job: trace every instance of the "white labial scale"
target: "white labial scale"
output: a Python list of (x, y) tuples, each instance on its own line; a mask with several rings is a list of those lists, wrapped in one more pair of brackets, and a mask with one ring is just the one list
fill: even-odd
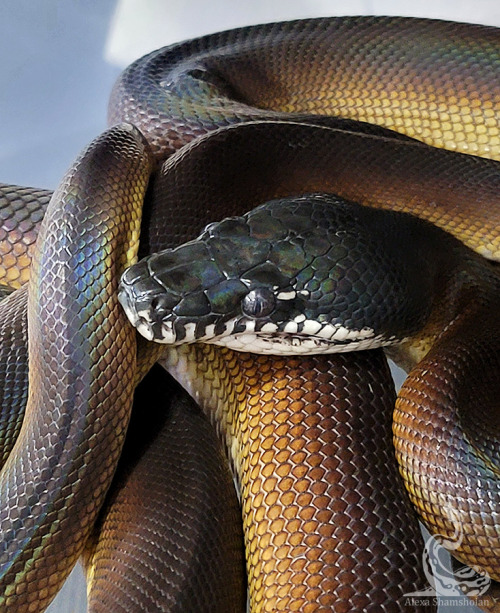
[(335, 330), (331, 338), (337, 341), (344, 341), (348, 339), (349, 335), (352, 331), (351, 331), (344, 327), (340, 326), (335, 329)]
[(330, 324), (326, 324), (322, 326), (322, 328), (315, 334), (319, 337), (323, 339), (331, 339), (333, 338), (335, 333), (338, 329), (337, 327)]
[(297, 322), (293, 321), (290, 321), (285, 324), (283, 331), (288, 334), (296, 334), (298, 331), (298, 326)]
[(305, 336), (312, 336), (316, 335), (318, 331), (322, 328), (322, 324), (317, 321), (313, 320), (304, 320), (303, 326), (301, 334)]
[[(205, 329), (202, 335), (198, 338), (194, 338), (194, 334), (192, 340), (196, 342), (203, 342), (210, 343), (211, 339), (216, 338), (214, 337), (224, 336), (228, 330), (232, 330), (234, 324), (232, 319), (231, 321), (224, 324), (224, 329), (220, 335), (216, 335), (215, 330), (215, 324), (208, 324)], [(192, 325), (191, 323), (187, 325)]]
[(194, 342), (196, 339), (195, 333), (196, 331), (196, 324), (193, 322), (189, 322), (185, 324), (184, 329), (185, 333), (185, 337), (183, 341), (188, 343), (190, 342)]
[[(249, 333), (254, 333), (255, 331), (255, 327), (256, 323), (255, 320), (248, 320), (246, 326), (246, 332)], [(229, 330), (234, 329), (235, 321), (236, 320), (232, 320), (232, 322), (229, 327), (226, 328), (226, 330), (229, 329)]]
[[(239, 351), (248, 351), (264, 354), (299, 355), (327, 353), (336, 353), (375, 348), (392, 345), (399, 341), (393, 338), (388, 339), (381, 335), (375, 335), (374, 330), (366, 327), (358, 330), (347, 328), (339, 324), (323, 324), (315, 320), (308, 320), (301, 314), (292, 321), (287, 322), (281, 331), (276, 323), (267, 322), (256, 332), (256, 320), (247, 320), (245, 333), (231, 334), (237, 322), (236, 318), (225, 323), (220, 334), (215, 335), (216, 324), (207, 325), (202, 337), (196, 338), (196, 325), (193, 321), (185, 324), (185, 336), (177, 341), (172, 322), (163, 322), (162, 327), (162, 339), (156, 339), (159, 343), (178, 345), (187, 344), (198, 341), (227, 347)], [(152, 327), (141, 319), (137, 326), (139, 332), (149, 340), (153, 339)]]
[(355, 340), (364, 339), (368, 339), (374, 337), (375, 333), (373, 329), (366, 327), (359, 330), (348, 330), (347, 337), (345, 338)]
[[(360, 329), (350, 329), (338, 324), (337, 325), (325, 324), (322, 329), (315, 333), (307, 332), (310, 334), (316, 334), (319, 338), (329, 339), (333, 341), (342, 342), (347, 340), (352, 341), (358, 341), (375, 337), (375, 333), (373, 329), (367, 327)], [(311, 322), (311, 326), (316, 322)]]
[(203, 334), (207, 337), (213, 337), (215, 334), (215, 324), (208, 324), (205, 329), (205, 334)]
[[(143, 310), (137, 311), (137, 317), (147, 322), (152, 323), (151, 315), (149, 309), (147, 309)], [(125, 310), (128, 317), (132, 320), (135, 316), (125, 306)], [(132, 319), (131, 317), (132, 314)]]
[(262, 326), (260, 332), (267, 334), (269, 333), (273, 333), (277, 331), (278, 327), (277, 325), (271, 322), (268, 322)]
[(153, 333), (152, 329), (149, 324), (139, 321), (136, 325), (137, 331), (145, 338), (150, 341), (153, 340)]
[(297, 294), (296, 292), (292, 290), (293, 291), (282, 291), (277, 294), (276, 298), (280, 300), (292, 300), (296, 298)]

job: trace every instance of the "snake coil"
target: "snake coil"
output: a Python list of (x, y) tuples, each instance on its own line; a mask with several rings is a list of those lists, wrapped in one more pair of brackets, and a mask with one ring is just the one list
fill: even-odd
[[(0, 282), (18, 289), (0, 303), (3, 463), (0, 475), (0, 610), (44, 611), (85, 546), (92, 612), (99, 610), (102, 593), (113, 610), (244, 610), (245, 590), (235, 498), (218, 450), (199, 416), (191, 416), (219, 473), (213, 477), (227, 509), (212, 546), (225, 548), (218, 572), (203, 572), (197, 598), (175, 580), (162, 582), (146, 568), (161, 549), (159, 567), (170, 573), (176, 546), (188, 548), (190, 586), (197, 585), (191, 570), (213, 564), (210, 548), (201, 554), (192, 538), (159, 536), (152, 554), (150, 526), (178, 520), (161, 501), (152, 503), (150, 522), (141, 522), (142, 499), (134, 498), (138, 475), (158, 480), (158, 493), (168, 489), (168, 470), (149, 475), (147, 465), (159, 456), (153, 439), (116, 478), (99, 520), (95, 523), (120, 456), (136, 384), (160, 358), (214, 422), (240, 483), (250, 607), (252, 611), (400, 611), (403, 595), (425, 588), (426, 577), (420, 563), (417, 520), (401, 494), (391, 445), (390, 414), (395, 403), (394, 441), (401, 474), (421, 517), (431, 530), (451, 539), (457, 516), (464, 535), (455, 555), (499, 580), (498, 384), (500, 368), (499, 267), (485, 258), (500, 260), (498, 192), (500, 185), (500, 31), (495, 28), (422, 19), (346, 17), (254, 26), (208, 36), (155, 51), (127, 68), (112, 92), (109, 130), (86, 149), (50, 200), (47, 192), (0, 187)], [(455, 235), (449, 250), (452, 267), (439, 269), (425, 320), (391, 351), (411, 371), (396, 401), (382, 352), (299, 357), (253, 356), (206, 343), (164, 347), (139, 340), (136, 358), (135, 337), (117, 301), (119, 274), (135, 260), (141, 204), (145, 201), (139, 253), (144, 256), (194, 240), (206, 224), (231, 216), (241, 217), (262, 202), (321, 192), (376, 208), (415, 214)], [(218, 513), (217, 499), (195, 481), (196, 498), (183, 525), (203, 527), (203, 513)], [(206, 281), (205, 263), (196, 259), (187, 274), (178, 263), (163, 289), (185, 291), (181, 283)], [(124, 277), (140, 297), (162, 273), (142, 262)], [(294, 263), (274, 252), (260, 272), (285, 276)], [(237, 268), (248, 255), (237, 236), (228, 241), (226, 265)], [(190, 403), (170, 381), (175, 428)], [(115, 560), (112, 551), (123, 530), (134, 530), (128, 554)], [(319, 252), (324, 241), (312, 233), (308, 245)], [(427, 261), (429, 244), (424, 241), (416, 250)], [(231, 595), (224, 592), (224, 572), (230, 572)], [(212, 292), (217, 305), (223, 294)]]

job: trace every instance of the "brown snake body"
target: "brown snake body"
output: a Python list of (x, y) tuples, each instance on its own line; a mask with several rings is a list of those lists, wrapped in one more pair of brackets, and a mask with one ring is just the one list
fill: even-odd
[[(500, 38), (497, 29), (433, 21), (390, 18), (344, 18), (268, 25), (211, 36), (151, 54), (128, 69), (115, 89), (111, 120), (136, 124), (159, 159), (216, 128), (254, 120), (279, 121), (239, 127), (258, 136), (254, 145), (233, 127), (193, 143), (169, 159), (155, 180), (146, 208), (141, 246), (144, 253), (192, 239), (204, 223), (232, 214), (241, 214), (265, 198), (324, 189), (372, 206), (415, 212), (443, 225), (485, 256), (498, 258), (498, 163), (437, 150), (349, 120), (369, 121), (436, 145), (498, 160), (498, 129)], [(390, 393), (385, 391), (388, 372), (374, 355), (372, 380), (364, 370), (368, 356), (318, 357), (302, 361), (240, 356), (224, 349), (193, 347), (166, 355), (172, 369), (185, 360), (199, 375), (186, 383), (196, 395), (213, 378), (223, 382), (206, 402), (206, 410), (214, 412), (242, 485), (251, 611), (399, 610), (402, 596), (425, 582), (413, 547), (418, 529), (410, 513), (404, 531), (387, 547), (387, 536), (400, 522), (387, 424)], [(497, 268), (485, 262), (477, 266), (478, 276), (458, 282), (449, 312), (459, 313), (451, 321), (435, 315), (404, 359), (423, 358), (398, 397), (395, 432), (402, 470), (425, 521), (445, 535), (455, 531), (437, 499), (457, 501), (467, 539), (460, 557), (498, 577), (496, 441), (485, 429), (497, 405), (499, 340)], [(50, 554), (34, 540), (23, 546), (24, 567), (2, 580), (2, 606), (30, 612), (35, 601), (48, 603), (83, 545), (94, 516), (81, 517), (82, 503), (64, 504), (64, 497), (53, 497), (57, 513), (88, 524), (71, 550), (64, 526), (47, 518), (44, 528), (68, 550)], [(27, 250), (11, 258), (13, 230), (0, 244), (5, 282), (21, 285), (27, 278), (32, 240), (25, 232)], [(24, 464), (26, 431), (24, 425), (0, 477), (3, 484)], [(9, 487), (0, 489), (4, 555), (9, 565), (18, 540), (6, 538), (14, 519), (3, 502)], [(162, 352), (142, 345), (139, 355), (139, 372), (144, 373)], [(90, 563), (94, 594), (100, 592), (99, 573), (107, 565), (105, 554)], [(446, 462), (456, 457), (463, 482), (450, 485)], [(232, 408), (222, 416), (212, 397), (229, 398)], [(23, 318), (22, 290), (8, 301), (19, 302), (14, 329)], [(268, 168), (273, 155), (278, 157), (285, 178)], [(362, 416), (377, 406), (381, 417), (372, 424)], [(131, 555), (147, 555), (146, 540), (142, 537)], [(435, 406), (436, 391), (441, 403), (436, 418), (421, 415)], [(348, 119), (344, 121), (310, 117), (328, 112)], [(419, 460), (406, 460), (408, 448), (422, 450)], [(380, 437), (380, 447), (366, 450), (367, 439)], [(79, 487), (68, 483), (67, 497), (75, 500)], [(138, 587), (123, 573), (124, 592)], [(262, 188), (252, 186), (261, 169), (265, 177)], [(438, 326), (444, 320), (447, 330), (437, 344)], [(472, 485), (464, 500), (452, 492)], [(160, 598), (151, 610), (171, 610)], [(148, 584), (142, 582), (139, 598), (148, 599)], [(225, 169), (225, 181), (217, 181), (215, 167)], [(15, 311), (4, 301), (2, 320)], [(12, 395), (22, 407), (24, 387)], [(92, 441), (104, 431), (98, 419)], [(479, 433), (485, 444), (471, 447), (469, 438), (475, 442)], [(291, 111), (301, 123), (286, 125)], [(59, 400), (54, 388), (47, 388), (51, 401)], [(487, 511), (474, 505), (487, 497)], [(479, 397), (484, 418), (473, 408)], [(38, 206), (28, 216), (37, 225)], [(220, 146), (225, 139), (232, 140), (231, 150)], [(343, 385), (356, 388), (344, 398)], [(466, 411), (451, 418), (458, 405)], [(444, 423), (454, 424), (450, 438)], [(108, 459), (109, 477), (116, 462)], [(38, 271), (31, 285), (42, 283)], [(10, 260), (21, 265), (11, 273)], [(479, 296), (473, 309), (469, 296)], [(430, 438), (437, 451), (424, 445)], [(82, 480), (83, 489), (96, 482)], [(20, 473), (14, 483), (25, 484)], [(100, 502), (91, 503), (94, 515)], [(16, 485), (16, 495), (27, 485)]]

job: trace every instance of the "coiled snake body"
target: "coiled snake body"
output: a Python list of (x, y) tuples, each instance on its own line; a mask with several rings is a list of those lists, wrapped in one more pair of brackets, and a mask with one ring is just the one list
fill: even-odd
[[(29, 275), (31, 251), (47, 193), (17, 212), (11, 187), (3, 188), (8, 231), (1, 244), (3, 282), (20, 288), (0, 304), (5, 356), (5, 373), (17, 364), (15, 377), (5, 377), (4, 406), (13, 407), (6, 420), (5, 464), (0, 475), (2, 538), (2, 608), (23, 611), (44, 610), (84, 546), (118, 460), (134, 384), (160, 357), (217, 423), (241, 485), (251, 609), (256, 611), (401, 610), (402, 595), (425, 586), (415, 545), (418, 530), (411, 511), (400, 521), (406, 502), (400, 497), (388, 426), (393, 398), (381, 350), (344, 356), (257, 357), (207, 345), (181, 345), (176, 349), (140, 343), (136, 375), (132, 336), (115, 301), (118, 272), (132, 262), (137, 214), (108, 207), (142, 199), (151, 167), (148, 146), (159, 161), (170, 155), (153, 180), (145, 206), (141, 240), (142, 254), (153, 253), (194, 238), (206, 223), (245, 212), (267, 200), (324, 191), (377, 208), (409, 212), (435, 223), (465, 242), (467, 247), (424, 222), (400, 222), (408, 242), (418, 234), (413, 261), (401, 254), (407, 273), (388, 302), (403, 310), (407, 289), (415, 307), (398, 331), (384, 313), (375, 336), (400, 340), (396, 352), (411, 372), (398, 397), (394, 433), (402, 476), (425, 524), (441, 534), (454, 535), (456, 513), (465, 536), (456, 557), (498, 578), (498, 443), (495, 437), (499, 364), (498, 267), (482, 258), (499, 259), (498, 227), (500, 66), (500, 33), (494, 28), (403, 18), (339, 18), (257, 26), (202, 38), (155, 52), (132, 65), (119, 80), (112, 97), (110, 122), (130, 122), (145, 135), (125, 124), (111, 129), (83, 154), (84, 174), (72, 170), (52, 199), (38, 240), (29, 288), (21, 287)], [(262, 261), (254, 262), (260, 248), (235, 221), (211, 228), (219, 240), (223, 275), (199, 258), (200, 242), (162, 256), (174, 272), (161, 273), (150, 260), (129, 270), (125, 278), (130, 294), (141, 300), (154, 277), (155, 312), (168, 310), (162, 290), (199, 291), (194, 301), (184, 300), (175, 341), (211, 337), (194, 319), (206, 297), (225, 316), (208, 323), (217, 334), (248, 330), (248, 322), (228, 320), (229, 307), (241, 309), (241, 281), (235, 275), (233, 287), (206, 288), (231, 279), (247, 261), (256, 274), (245, 284), (246, 308), (259, 331), (269, 313), (259, 288), (265, 282), (286, 302), (316, 292), (318, 305), (336, 285), (344, 291), (327, 303), (365, 296), (360, 272), (315, 276), (324, 255), (364, 252), (345, 228), (337, 232), (300, 234), (292, 214), (285, 229), (272, 215), (255, 222), (250, 237), (269, 241)], [(127, 588), (127, 572), (119, 571), (124, 585), (103, 588), (111, 570), (105, 544), (133, 525), (138, 530), (135, 567), (147, 553), (148, 535), (141, 534), (140, 503), (122, 525), (115, 520), (112, 499), (87, 552), (93, 608), (176, 610), (164, 591), (152, 597), (147, 570)], [(374, 329), (374, 306), (367, 304), (367, 323), (352, 327), (357, 316), (328, 322), (337, 340)], [(235, 596), (205, 597), (206, 610), (241, 610), (243, 581), (234, 573)], [(284, 309), (275, 329), (295, 335), (304, 313)], [(126, 299), (132, 317), (142, 324), (153, 312)], [(26, 301), (28, 293), (30, 389), (27, 401)], [(318, 257), (300, 289), (288, 282), (311, 264)], [(331, 214), (323, 209), (313, 217), (317, 226)], [(366, 287), (378, 275), (367, 266)], [(109, 243), (114, 239), (124, 242), (123, 253)], [(384, 292), (385, 270), (375, 287)], [(18, 413), (28, 404), (23, 427)], [(48, 399), (37, 405), (42, 386)], [(97, 482), (93, 465), (102, 465)]]

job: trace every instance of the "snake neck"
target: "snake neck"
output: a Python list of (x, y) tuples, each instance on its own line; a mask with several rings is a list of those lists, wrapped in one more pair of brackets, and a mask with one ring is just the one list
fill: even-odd
[(472, 330), (477, 329), (477, 322), (490, 321), (492, 333), (497, 328), (495, 319), (500, 307), (500, 268), (496, 262), (490, 262), (467, 250), (460, 249), (461, 258), (452, 258), (450, 268), (443, 274), (436, 276), (434, 298), (428, 319), (422, 329), (401, 343), (386, 348), (386, 354), (399, 366), (408, 373), (434, 349), (455, 335), (459, 329), (470, 326)]

